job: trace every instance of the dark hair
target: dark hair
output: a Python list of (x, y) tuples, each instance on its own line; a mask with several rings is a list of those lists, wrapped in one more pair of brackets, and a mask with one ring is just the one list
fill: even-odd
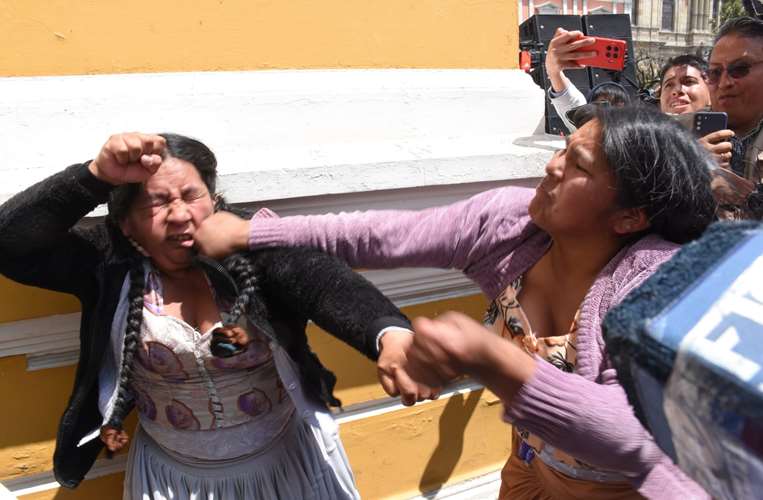
[(710, 173), (715, 165), (710, 155), (685, 128), (654, 108), (642, 105), (621, 107), (597, 107), (595, 117), (601, 125), (601, 140), (603, 152), (616, 180), (618, 204), (623, 208), (642, 207), (650, 221), (649, 233), (655, 233), (667, 240), (677, 243), (684, 243), (700, 236), (710, 222), (714, 221), (716, 206), (710, 186)]
[(613, 81), (605, 81), (594, 86), (587, 95), (587, 102), (591, 103), (599, 101), (604, 101), (613, 106), (622, 106), (630, 103), (632, 99), (630, 95), (621, 84)]
[(703, 77), (704, 78), (706, 76), (708, 65), (707, 61), (703, 58), (692, 54), (682, 54), (668, 60), (662, 67), (659, 74), (659, 81), (662, 85), (665, 75), (671, 68), (679, 66), (691, 66), (699, 70)]
[(729, 35), (736, 35), (745, 38), (763, 38), (763, 20), (744, 16), (742, 17), (733, 18), (724, 23), (719, 30), (714, 40), (714, 44), (717, 44), (720, 39)]
[[(123, 348), (122, 363), (118, 383), (117, 394), (112, 414), (106, 425), (118, 429), (122, 429), (124, 419), (132, 408), (133, 400), (130, 394), (130, 382), (132, 378), (133, 362), (138, 348), (143, 315), (144, 291), (145, 284), (143, 263), (144, 257), (123, 240), (119, 246), (125, 251), (130, 263), (130, 286), (128, 294), (128, 308)], [(165, 133), (160, 135), (166, 139), (167, 146), (165, 156), (188, 161), (196, 168), (212, 196), (215, 192), (217, 160), (211, 150), (198, 140), (175, 134)], [(120, 185), (112, 191), (108, 203), (109, 212), (106, 221), (110, 228), (113, 237), (124, 240), (118, 225), (126, 216), (135, 198), (140, 190), (140, 183)], [(247, 302), (240, 309), (245, 308)]]

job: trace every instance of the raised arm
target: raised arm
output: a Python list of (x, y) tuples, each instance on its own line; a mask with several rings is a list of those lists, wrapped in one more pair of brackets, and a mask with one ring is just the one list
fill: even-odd
[(85, 281), (99, 260), (100, 250), (99, 245), (105, 238), (103, 228), (87, 231), (74, 228), (76, 223), (99, 204), (106, 201), (111, 186), (97, 179), (90, 173), (86, 164), (72, 166), (28, 188), (7, 201), (0, 209), (0, 273), (20, 283), (79, 295), (86, 285)]
[(593, 56), (595, 52), (580, 50), (594, 43), (594, 39), (584, 37), (581, 31), (567, 31), (558, 27), (554, 36), (549, 43), (545, 61), (546, 72), (551, 83), (548, 94), (551, 103), (570, 132), (574, 132), (576, 128), (566, 116), (566, 112), (586, 103), (586, 98), (564, 73), (563, 70), (584, 68), (576, 60)]
[[(104, 225), (88, 230), (73, 227), (77, 222), (98, 205), (106, 201), (115, 184), (139, 181), (154, 172), (161, 162), (160, 154), (163, 150), (165, 141), (161, 137), (126, 134), (110, 138), (93, 162), (74, 165), (34, 185), (10, 199), (0, 209), (0, 273), (20, 283), (80, 295), (88, 289), (88, 278), (93, 276), (92, 271), (109, 247), (109, 241)], [(136, 140), (140, 143), (137, 148), (133, 147)], [(144, 138), (131, 140), (134, 135)]]
[(417, 211), (389, 210), (289, 217), (284, 218), (256, 216), (246, 223), (227, 214), (216, 214), (205, 221), (195, 237), (202, 252), (217, 257), (246, 246), (257, 248), (280, 246), (305, 246), (318, 249), (343, 259), (353, 267), (382, 268), (411, 267), (432, 267), (464, 269), (490, 253), (498, 242), (505, 242), (515, 236), (512, 230), (520, 226), (519, 221), (527, 217), (527, 206), (534, 191), (524, 188), (507, 187), (484, 192), (469, 199), (449, 205)]

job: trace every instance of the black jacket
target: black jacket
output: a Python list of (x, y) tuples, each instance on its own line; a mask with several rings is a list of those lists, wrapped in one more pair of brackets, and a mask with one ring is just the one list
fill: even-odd
[[(109, 348), (111, 326), (123, 282), (130, 266), (125, 240), (118, 231), (104, 223), (86, 228), (74, 225), (98, 205), (106, 201), (113, 186), (96, 179), (84, 164), (74, 165), (19, 193), (0, 207), (0, 273), (20, 283), (72, 294), (81, 301), (80, 354), (72, 394), (60, 422), (53, 462), (55, 477), (64, 487), (77, 487), (104, 445), (98, 438), (78, 448), (77, 443), (84, 435), (102, 424), (98, 405), (98, 375), (104, 351)], [(264, 306), (264, 314), (250, 314), (248, 319), (284, 347), (300, 368), (302, 381), (309, 396), (324, 403), (340, 404), (333, 396), (335, 377), (322, 366), (307, 344), (305, 329), (308, 318), (372, 359), (377, 357), (375, 336), (385, 326), (411, 327), (404, 315), (369, 282), (332, 257), (312, 250), (276, 248), (248, 253), (255, 267), (258, 286), (257, 298)], [(200, 264), (217, 291), (231, 296), (236, 293), (236, 285), (221, 265), (201, 259)]]

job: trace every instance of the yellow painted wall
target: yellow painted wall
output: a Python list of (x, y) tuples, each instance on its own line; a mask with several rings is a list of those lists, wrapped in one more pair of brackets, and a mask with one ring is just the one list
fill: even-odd
[(302, 68), (517, 68), (517, 3), (504, 0), (240, 0), (131, 0), (0, 0), (0, 76), (89, 74), (147, 72), (243, 70)]
[(24, 286), (11, 281), (0, 275), (0, 323), (30, 319), (55, 314), (64, 314), (80, 311), (79, 301), (74, 297), (70, 295), (52, 292), (33, 287)]

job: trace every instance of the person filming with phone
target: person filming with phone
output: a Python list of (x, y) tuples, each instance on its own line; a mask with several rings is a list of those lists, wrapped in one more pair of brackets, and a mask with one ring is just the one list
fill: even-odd
[[(685, 54), (669, 59), (660, 72), (659, 105), (662, 112), (673, 115), (685, 115), (685, 125), (694, 131), (703, 146), (711, 152), (719, 165), (727, 169), (730, 165), (732, 144), (729, 139), (735, 134), (723, 123), (719, 125), (719, 115), (702, 115), (710, 110), (711, 102), (710, 92), (707, 82), (707, 61), (695, 55)], [(546, 71), (551, 82), (548, 97), (569, 130), (574, 131), (574, 126), (566, 116), (568, 112), (589, 102), (599, 103), (603, 101), (615, 106), (628, 104), (631, 98), (620, 85), (614, 82), (606, 82), (594, 88), (588, 98), (565, 76), (563, 70), (583, 68), (591, 64), (585, 64), (596, 56), (594, 37), (585, 37), (581, 31), (568, 31), (559, 27), (549, 45), (545, 61)]]

